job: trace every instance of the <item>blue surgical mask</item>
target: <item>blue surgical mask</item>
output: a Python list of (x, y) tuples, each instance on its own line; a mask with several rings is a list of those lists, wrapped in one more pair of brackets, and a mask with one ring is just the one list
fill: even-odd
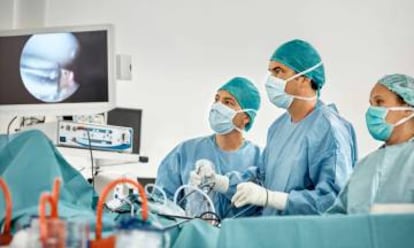
[(245, 109), (237, 111), (234, 110), (219, 102), (212, 104), (212, 106), (209, 115), (209, 119), (210, 127), (218, 134), (223, 134), (221, 135), (227, 134), (234, 130), (236, 130), (240, 132), (242, 132), (242, 130), (234, 125), (233, 120), (237, 113), (251, 111), (256, 111), (253, 109)]
[(369, 131), (373, 138), (377, 140), (383, 141), (387, 141), (391, 136), (394, 128), (404, 123), (410, 119), (414, 117), (414, 113), (409, 116), (404, 118), (400, 120), (395, 124), (391, 124), (386, 122), (386, 117), (389, 111), (401, 111), (410, 110), (414, 111), (414, 108), (410, 107), (392, 107), (386, 108), (384, 107), (370, 106), (366, 113), (366, 123)]
[(268, 97), (271, 102), (276, 106), (280, 108), (288, 109), (291, 105), (294, 99), (298, 99), (306, 101), (312, 101), (317, 98), (316, 94), (314, 97), (305, 97), (294, 95), (287, 94), (285, 91), (286, 85), (289, 81), (293, 80), (309, 72), (314, 70), (322, 65), (322, 61), (314, 66), (287, 79), (286, 80), (269, 75), (266, 80), (265, 86)]

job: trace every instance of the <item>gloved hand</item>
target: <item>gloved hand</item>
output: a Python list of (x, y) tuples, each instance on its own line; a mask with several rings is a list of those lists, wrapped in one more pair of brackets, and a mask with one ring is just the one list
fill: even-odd
[(214, 165), (210, 160), (205, 159), (201, 159), (196, 161), (195, 168), (196, 173), (202, 178), (202, 182), (200, 183), (210, 183), (214, 177), (215, 176), (215, 172)]
[(195, 170), (191, 171), (190, 173), (190, 177), (189, 184), (193, 186), (198, 187), (203, 184), (212, 182), (215, 173), (214, 168), (213, 170), (214, 164), (210, 161), (205, 159), (201, 159), (196, 162), (195, 166)]
[(242, 207), (248, 204), (257, 205), (255, 206), (271, 207), (275, 208), (279, 210), (284, 210), (288, 199), (288, 194), (283, 192), (275, 191), (270, 191), (258, 185), (251, 182), (247, 182), (241, 183), (237, 186), (236, 194), (232, 197), (231, 202), (237, 207)]
[(228, 177), (222, 175), (216, 174), (214, 169), (215, 167), (213, 163), (209, 160), (205, 159), (201, 159), (196, 162), (196, 169), (190, 173), (190, 184), (195, 186), (199, 186), (205, 184), (210, 184), (213, 186), (213, 190), (218, 192), (223, 193), (227, 192), (229, 185), (229, 181)]
[(201, 184), (202, 178), (203, 177), (199, 176), (195, 170), (194, 170), (190, 172), (190, 176), (189, 183), (191, 186), (197, 187)]

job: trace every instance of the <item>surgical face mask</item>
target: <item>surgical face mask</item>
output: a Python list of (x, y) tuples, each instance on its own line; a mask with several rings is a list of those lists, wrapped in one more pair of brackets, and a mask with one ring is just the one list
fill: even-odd
[(298, 99), (306, 101), (312, 101), (317, 98), (316, 94), (314, 97), (305, 97), (294, 95), (287, 94), (285, 91), (286, 85), (289, 81), (293, 80), (309, 72), (314, 70), (322, 65), (322, 61), (314, 66), (287, 79), (286, 80), (269, 75), (266, 80), (265, 86), (268, 97), (271, 102), (276, 106), (280, 108), (288, 109), (291, 105), (294, 99)]
[(256, 111), (253, 109), (245, 109), (237, 111), (234, 110), (219, 102), (213, 104), (209, 114), (209, 120), (210, 126), (217, 134), (221, 134), (223, 135), (229, 133), (235, 129), (236, 130), (240, 132), (242, 132), (242, 130), (234, 125), (233, 120), (237, 113), (251, 111)]
[(366, 113), (366, 123), (369, 131), (373, 138), (382, 141), (387, 141), (391, 137), (393, 129), (398, 126), (406, 122), (414, 117), (414, 113), (407, 117), (403, 118), (396, 123), (392, 124), (386, 122), (386, 117), (389, 111), (401, 111), (410, 110), (414, 111), (414, 108), (410, 107), (392, 107), (388, 108), (382, 107), (370, 106)]

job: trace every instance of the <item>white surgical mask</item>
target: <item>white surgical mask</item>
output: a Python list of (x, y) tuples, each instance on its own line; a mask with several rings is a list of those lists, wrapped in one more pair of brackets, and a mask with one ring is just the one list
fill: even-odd
[(212, 105), (209, 115), (209, 119), (210, 127), (218, 134), (225, 134), (229, 133), (234, 130), (236, 130), (240, 132), (244, 131), (234, 125), (233, 120), (237, 113), (252, 111), (256, 112), (256, 110), (252, 109), (244, 109), (237, 111), (234, 110), (219, 102), (218, 102)]
[(294, 95), (287, 94), (285, 91), (286, 85), (289, 81), (293, 80), (309, 72), (314, 70), (322, 65), (322, 61), (314, 66), (291, 77), (285, 80), (280, 78), (275, 77), (271, 75), (267, 77), (265, 85), (267, 94), (270, 101), (276, 106), (280, 108), (288, 109), (292, 103), (295, 98), (306, 101), (314, 101), (317, 97), (316, 95), (312, 97), (306, 97)]

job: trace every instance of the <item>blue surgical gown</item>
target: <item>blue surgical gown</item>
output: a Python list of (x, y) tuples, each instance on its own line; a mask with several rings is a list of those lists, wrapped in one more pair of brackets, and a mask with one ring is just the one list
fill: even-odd
[(395, 204), (402, 203), (414, 203), (414, 139), (405, 143), (384, 147), (371, 153), (357, 163), (354, 172), (344, 188), (339, 195), (334, 204), (327, 212), (330, 213), (346, 213), (351, 214), (368, 213), (373, 204), (386, 204), (391, 203)]
[(328, 106), (319, 101), (313, 111), (301, 121), (293, 123), (288, 112), (284, 114), (273, 123), (269, 129), (267, 140), (259, 172), (265, 188), (274, 191), (281, 191), (289, 194), (285, 210), (279, 211), (273, 208), (267, 208), (263, 209), (263, 215), (286, 214), (321, 214), (332, 205), (338, 193), (345, 184), (351, 173), (357, 158), (357, 152), (355, 132), (351, 124), (338, 115), (334, 107)]
[[(195, 162), (201, 159), (208, 159), (214, 163), (216, 173), (229, 176), (230, 182), (235, 181), (240, 181), (244, 176), (234, 172), (242, 172), (256, 168), (260, 158), (260, 148), (251, 142), (246, 140), (238, 150), (229, 152), (221, 150), (217, 145), (215, 139), (215, 135), (197, 138), (186, 141), (178, 145), (164, 158), (159, 167), (157, 175), (156, 184), (162, 187), (169, 198), (173, 197), (176, 190), (182, 185), (189, 183), (190, 172), (195, 169)], [(231, 198), (219, 193), (213, 193), (212, 198), (216, 211), (220, 217), (230, 217), (242, 211), (231, 206)], [(258, 209), (252, 209), (252, 211), (246, 211), (246, 215), (257, 213)]]
[(257, 174), (264, 187), (270, 190), (289, 193), (286, 208), (282, 211), (270, 207), (263, 209), (263, 215), (290, 215), (321, 214), (333, 204), (337, 195), (345, 184), (351, 173), (357, 158), (357, 149), (354, 129), (351, 124), (338, 115), (335, 106), (328, 106), (319, 101), (314, 110), (302, 120), (296, 123), (292, 122), (290, 114), (286, 112), (273, 123), (268, 131), (267, 142)]

